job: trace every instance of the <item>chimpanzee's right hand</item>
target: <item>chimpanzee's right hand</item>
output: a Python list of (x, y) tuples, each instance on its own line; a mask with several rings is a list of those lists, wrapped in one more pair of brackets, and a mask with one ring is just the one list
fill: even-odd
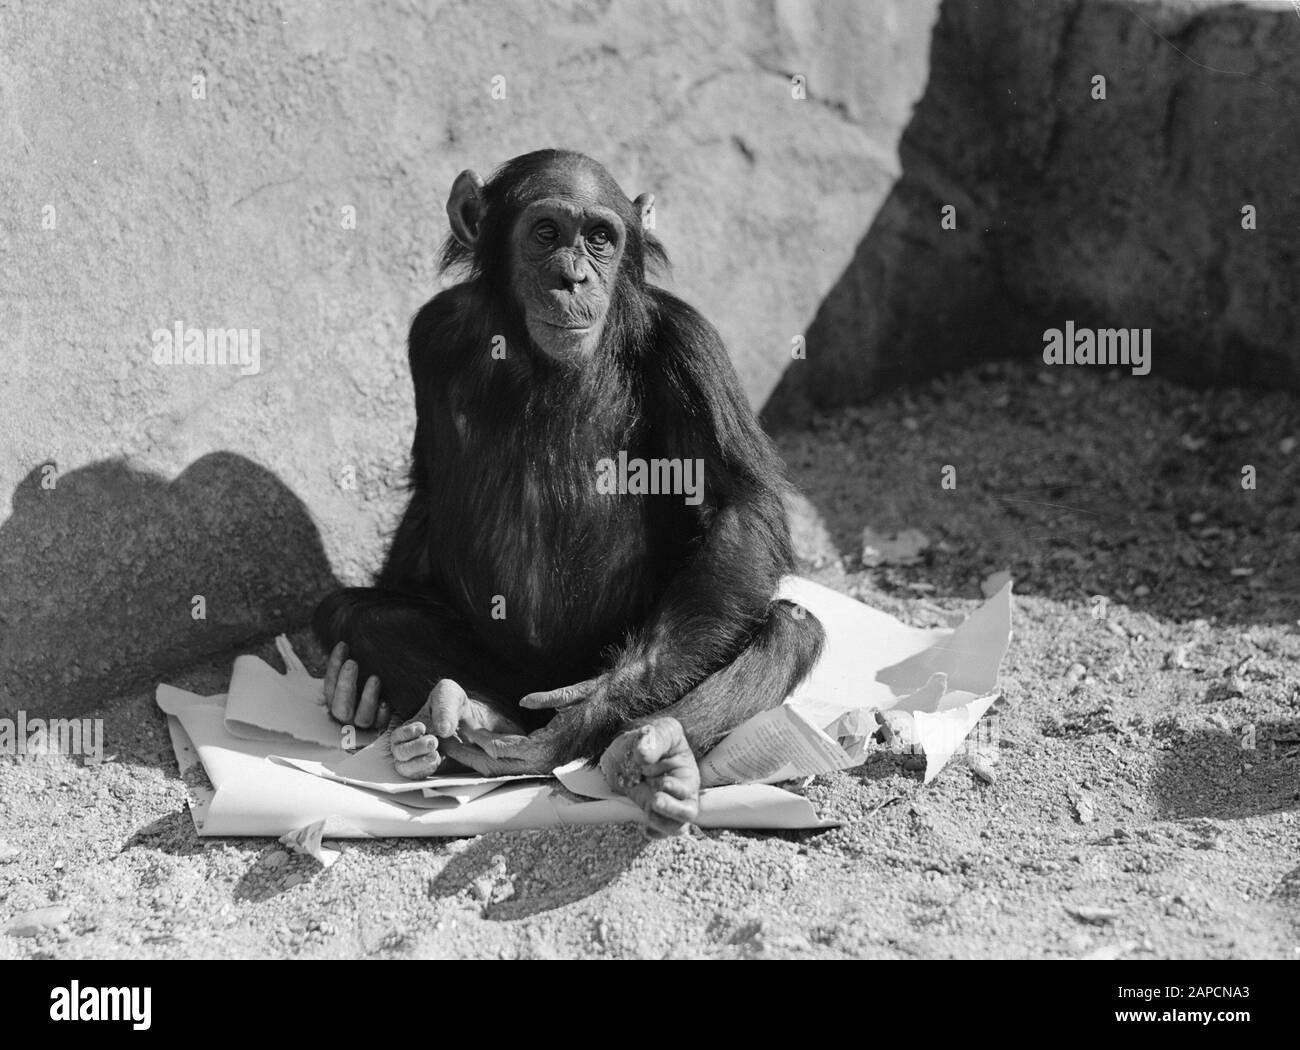
[(357, 690), (359, 667), (356, 661), (347, 659), (347, 645), (340, 641), (331, 653), (326, 668), (324, 682), (324, 703), (332, 718), (342, 724), (355, 726), (362, 729), (374, 728), (382, 731), (388, 725), (391, 715), (389, 707), (380, 697), (381, 679), (375, 675), (368, 676), (359, 696)]

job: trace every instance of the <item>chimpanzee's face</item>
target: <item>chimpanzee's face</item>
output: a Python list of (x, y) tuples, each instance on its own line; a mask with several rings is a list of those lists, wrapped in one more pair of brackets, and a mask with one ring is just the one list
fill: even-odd
[(613, 210), (591, 199), (586, 193), (569, 196), (549, 196), (531, 202), (521, 211), (513, 227), (511, 249), (512, 284), (524, 311), (528, 332), (539, 348), (555, 360), (569, 360), (590, 355), (597, 347), (614, 291), (627, 233), (622, 220)]

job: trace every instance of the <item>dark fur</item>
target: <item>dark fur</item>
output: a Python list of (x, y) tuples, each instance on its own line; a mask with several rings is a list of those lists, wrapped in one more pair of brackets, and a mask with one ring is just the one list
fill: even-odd
[[(547, 151), (512, 159), (485, 186), (486, 209), (474, 254), (452, 240), (443, 251), (443, 266), (467, 265), (469, 278), (426, 303), (412, 323), (409, 349), (417, 412), (409, 504), (375, 588), (351, 588), (325, 599), (314, 622), (323, 645), (346, 640), (364, 675), (379, 674), (384, 697), (401, 719), (416, 713), (438, 678), (447, 677), (519, 718), (518, 699), (526, 693), (568, 685), (613, 668), (619, 682), (609, 702), (576, 733), (569, 754), (594, 757), (631, 721), (665, 710), (681, 719), (694, 748), (703, 750), (752, 713), (778, 704), (814, 663), (822, 640), (820, 624), (771, 599), (778, 580), (793, 567), (779, 460), (755, 419), (717, 332), (693, 307), (645, 281), (645, 263), (666, 264), (662, 247), (642, 231), (634, 207), (602, 169), (581, 155)], [(614, 296), (597, 353), (579, 367), (559, 365), (532, 347), (509, 283), (508, 234), (519, 209), (575, 171), (601, 179), (602, 203), (620, 213), (629, 231)], [(704, 459), (705, 499), (690, 507), (680, 495), (601, 495), (595, 490), (596, 462), (621, 450), (631, 457)], [(504, 334), (508, 357), (492, 359), (492, 339)], [(505, 596), (505, 619), (491, 617), (496, 595)]]

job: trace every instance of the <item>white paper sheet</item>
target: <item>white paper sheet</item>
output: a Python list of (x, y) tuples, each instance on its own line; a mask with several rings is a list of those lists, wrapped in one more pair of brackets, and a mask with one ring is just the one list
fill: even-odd
[(272, 760), (330, 780), (398, 797), (407, 804), (402, 797), (413, 793), (431, 797), (441, 797), (463, 803), (487, 793), (506, 783), (524, 780), (548, 779), (543, 775), (516, 775), (484, 777), (473, 774), (436, 775), (424, 780), (404, 779), (395, 771), (390, 742), (390, 734), (384, 733), (372, 744), (352, 754), (337, 753), (326, 761), (305, 760), (276, 754), (271, 756)]
[[(233, 736), (250, 740), (281, 740), (311, 743), (334, 749), (343, 746), (342, 727), (331, 719), (324, 702), (323, 680), (311, 677), (284, 636), (278, 636), (275, 642), (288, 670), (283, 675), (256, 656), (246, 655), (236, 658), (227, 697), (226, 716), (227, 729)], [(357, 747), (366, 747), (379, 735), (371, 730), (350, 729)]]

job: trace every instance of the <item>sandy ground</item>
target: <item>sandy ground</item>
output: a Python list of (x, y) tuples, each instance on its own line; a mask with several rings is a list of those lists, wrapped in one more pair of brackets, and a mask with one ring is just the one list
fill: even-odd
[[(0, 926), (48, 904), (66, 908), (0, 937), (0, 957), (905, 957), (1300, 958), (1300, 447), (1300, 404), (1292, 395), (1178, 390), (1151, 379), (995, 365), (824, 418), (778, 440), (793, 477), (821, 515), (802, 514), (798, 530), (807, 573), (921, 626), (976, 606), (985, 576), (1009, 568), (1019, 591), (992, 784), (956, 761), (928, 788), (896, 755), (881, 751), (860, 768), (819, 778), (802, 788), (841, 828), (789, 835), (716, 832), (651, 843), (631, 826), (352, 844), (329, 871), (266, 840), (199, 840), (161, 718), (149, 693), (122, 698), (102, 708), (110, 760), (96, 767), (54, 756), (0, 764)], [(859, 551), (864, 525), (882, 532), (919, 528), (932, 544), (916, 565), (862, 568)], [(221, 692), (230, 664), (224, 656), (174, 679), (195, 691)], [(956, 466), (957, 489), (939, 488), (943, 465)], [(1242, 465), (1257, 468), (1257, 489), (1241, 489)]]

